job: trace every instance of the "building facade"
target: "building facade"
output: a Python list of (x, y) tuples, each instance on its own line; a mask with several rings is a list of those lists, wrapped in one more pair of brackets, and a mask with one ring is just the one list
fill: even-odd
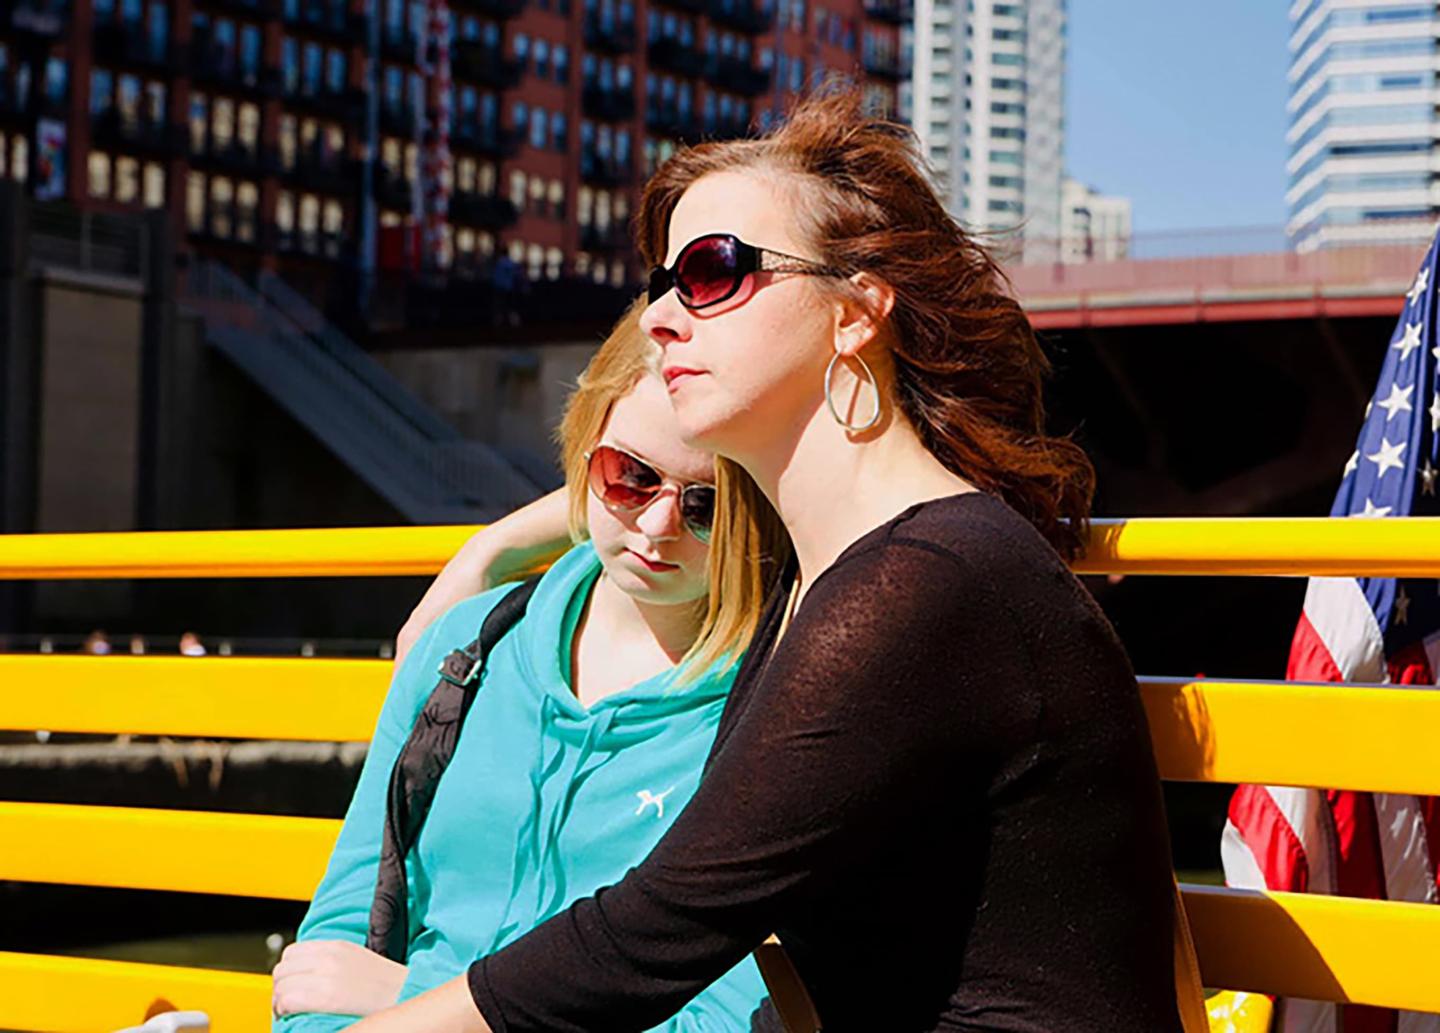
[(627, 226), (647, 172), (682, 142), (742, 134), (767, 125), (799, 94), (835, 72), (859, 81), (874, 109), (893, 111), (900, 78), (898, 0), (472, 0), (14, 0), (0, 17), (0, 176), (25, 180), (36, 197), (62, 198), (87, 211), (164, 208), (182, 248), (239, 268), (276, 270), (296, 284), (371, 283), (374, 276), (577, 278), (617, 286), (639, 280)]
[(1022, 229), (1026, 259), (1053, 256), (1060, 231), (1064, 141), (1064, 76), (1066, 41), (1065, 0), (1021, 0), (1004, 4), (982, 0), (916, 0), (913, 27), (907, 31), (914, 72), (903, 105), (918, 133), (952, 211), (965, 225), (978, 229)]
[(1288, 126), (1288, 236), (1296, 249), (1309, 250), (1331, 244), (1408, 237), (1427, 240), (1440, 203), (1440, 184), (1433, 171), (1440, 135), (1440, 120), (1436, 114), (1436, 75), (1440, 68), (1440, 10), (1435, 3), (1359, 2), (1352, 0), (1295, 0), (1290, 7)]
[(1103, 195), (1075, 179), (1066, 176), (1062, 185), (1060, 220), (1061, 261), (1073, 263), (1092, 261), (1113, 261), (1129, 257), (1131, 238), (1131, 203), (1128, 198)]

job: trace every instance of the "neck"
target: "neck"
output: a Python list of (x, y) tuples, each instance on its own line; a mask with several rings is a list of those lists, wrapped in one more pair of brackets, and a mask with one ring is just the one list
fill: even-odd
[(947, 470), (924, 446), (913, 428), (891, 404), (886, 418), (873, 430), (852, 438), (821, 405), (791, 437), (762, 443), (741, 461), (778, 512), (794, 544), (803, 587), (812, 583), (850, 544), (914, 504), (973, 489), (973, 485)]
[(657, 604), (641, 601), (620, 590), (603, 571), (595, 584), (584, 621), (594, 630), (603, 629), (605, 635), (612, 641), (652, 642), (672, 663), (678, 663), (695, 642), (703, 622), (704, 610), (698, 603)]

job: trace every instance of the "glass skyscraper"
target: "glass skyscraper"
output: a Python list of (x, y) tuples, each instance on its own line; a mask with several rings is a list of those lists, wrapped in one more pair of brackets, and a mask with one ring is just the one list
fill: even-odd
[(1290, 9), (1288, 124), (1288, 237), (1299, 251), (1341, 243), (1408, 239), (1427, 240), (1440, 206), (1439, 164), (1440, 122), (1436, 107), (1437, 75), (1440, 71), (1440, 4), (1337, 0), (1295, 0)]

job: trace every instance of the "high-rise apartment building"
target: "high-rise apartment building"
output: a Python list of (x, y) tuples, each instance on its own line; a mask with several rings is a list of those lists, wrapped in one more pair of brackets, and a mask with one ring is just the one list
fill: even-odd
[(800, 93), (835, 72), (859, 80), (873, 108), (895, 109), (902, 0), (7, 0), (0, 8), (0, 175), (29, 181), (36, 196), (66, 199), (84, 211), (166, 208), (181, 247), (246, 271), (268, 268), (297, 283), (346, 282), (344, 274), (429, 271), (432, 278), (491, 277), (504, 255), (532, 279), (582, 278), (620, 286), (638, 281), (627, 225), (646, 174), (680, 143), (762, 129)]
[(1076, 263), (1091, 261), (1112, 261), (1129, 257), (1131, 241), (1131, 203), (1128, 198), (1103, 195), (1077, 180), (1067, 177), (1063, 180), (1060, 219), (1061, 261)]
[(1060, 229), (1064, 128), (1063, 86), (1066, 40), (1066, 0), (1021, 0), (1004, 4), (985, 0), (917, 0), (908, 44), (913, 53), (913, 76), (904, 103), (954, 215), (972, 228), (1022, 228), (1027, 256), (1053, 254)]
[(1440, 140), (1440, 119), (1436, 113), (1436, 85), (1440, 64), (1440, 9), (1437, 4), (1343, 0), (1295, 0), (1290, 7), (1288, 127), (1288, 236), (1297, 249), (1308, 250), (1336, 243), (1404, 236), (1427, 239), (1440, 204), (1440, 182), (1432, 171)]

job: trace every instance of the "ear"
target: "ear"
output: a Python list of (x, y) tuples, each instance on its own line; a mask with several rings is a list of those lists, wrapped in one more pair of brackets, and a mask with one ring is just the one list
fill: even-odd
[(891, 285), (870, 272), (860, 272), (851, 277), (850, 281), (859, 291), (847, 296), (839, 304), (835, 345), (837, 352), (848, 357), (856, 355), (878, 336), (895, 303), (895, 292)]

